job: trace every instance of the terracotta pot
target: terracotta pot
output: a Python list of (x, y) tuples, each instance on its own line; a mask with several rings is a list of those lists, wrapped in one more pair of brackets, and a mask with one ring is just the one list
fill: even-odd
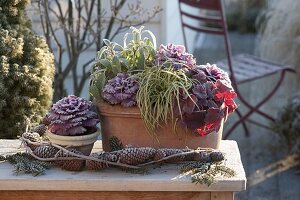
[(85, 155), (90, 155), (91, 152), (94, 144), (96, 141), (99, 134), (99, 130), (97, 130), (97, 131), (91, 134), (79, 136), (67, 136), (57, 135), (52, 133), (48, 131), (46, 134), (49, 140), (53, 143), (64, 147), (69, 146), (81, 152)]
[(100, 117), (102, 139), (103, 147), (104, 151), (110, 151), (109, 143), (109, 139), (113, 136), (118, 137), (124, 145), (129, 145), (144, 147), (148, 146), (158, 148), (183, 148), (187, 147), (195, 149), (199, 147), (204, 147), (218, 149), (222, 137), (223, 125), (223, 119), (221, 125), (221, 126), (218, 132), (213, 132), (205, 136), (201, 136), (195, 133), (191, 130), (181, 129), (183, 128), (177, 128), (175, 133), (172, 124), (165, 126), (156, 132), (158, 133), (154, 136), (148, 132), (145, 126), (140, 114), (140, 110), (136, 107), (125, 108), (119, 105), (111, 105), (107, 103), (103, 102), (97, 102), (97, 106)]

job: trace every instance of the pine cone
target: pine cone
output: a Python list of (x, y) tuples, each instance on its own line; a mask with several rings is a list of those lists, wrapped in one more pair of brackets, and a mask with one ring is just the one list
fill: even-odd
[(47, 126), (45, 124), (41, 124), (37, 126), (32, 129), (32, 132), (36, 132), (41, 136), (42, 136), (46, 133), (47, 129)]
[[(41, 139), (39, 134), (35, 132), (26, 132), (22, 134), (22, 137), (25, 139), (27, 139), (31, 141), (32, 142), (39, 142)], [(35, 145), (34, 145), (27, 142), (25, 142), (25, 145), (29, 147), (32, 151), (33, 150), (37, 147), (39, 146)]]
[(41, 140), (40, 135), (38, 133), (34, 132), (26, 132), (22, 134), (22, 137), (25, 139), (27, 139), (31, 141), (32, 142), (37, 142)]
[[(112, 162), (116, 162), (117, 160), (117, 156), (106, 152), (100, 152), (96, 153), (92, 153), (90, 156), (95, 158), (103, 160)], [(102, 162), (91, 160), (87, 160), (86, 162), (86, 166), (88, 170), (100, 170), (108, 167), (110, 165), (106, 164), (108, 163)]]
[[(166, 157), (176, 154), (183, 153), (183, 151), (184, 150), (180, 149), (167, 148), (157, 149), (157, 153), (154, 158), (158, 160), (164, 158), (162, 157)], [(181, 155), (174, 157), (166, 160), (166, 162), (171, 162), (169, 163), (175, 162), (184, 161), (185, 156), (184, 155)]]
[[(188, 148), (182, 149), (164, 148), (160, 149), (158, 149), (154, 157), (154, 160), (159, 160), (165, 157), (167, 157), (176, 154), (192, 151), (193, 150)], [(187, 155), (179, 155), (175, 157), (168, 159), (167, 158), (167, 162), (171, 162), (188, 161), (192, 161), (194, 157), (194, 154), (189, 154)]]
[[(81, 171), (83, 168), (85, 164), (85, 162), (84, 160), (75, 159), (71, 160), (59, 160), (55, 163), (63, 169), (70, 171)], [(65, 152), (62, 151), (58, 153), (58, 157), (75, 157)], [(81, 152), (74, 149), (67, 149), (71, 152), (81, 155), (84, 155)]]
[(215, 151), (217, 152), (212, 152), (210, 153), (210, 157), (212, 162), (219, 162), (225, 159), (224, 154), (221, 152), (219, 152)]
[(154, 160), (157, 161), (157, 160), (161, 160), (162, 158), (166, 157), (166, 152), (164, 150), (160, 149), (158, 149), (155, 154), (154, 157), (153, 161)]
[(137, 147), (129, 147), (131, 148), (126, 148), (120, 151), (119, 154), (119, 161), (126, 164), (133, 165), (144, 163), (149, 160), (153, 158), (156, 152), (157, 151), (153, 148), (147, 147), (135, 148)]
[[(194, 161), (194, 158), (196, 154), (196, 152), (192, 153), (191, 153), (184, 156), (184, 160), (187, 161)], [(188, 148), (186, 148), (181, 151), (186, 152), (194, 151), (195, 150)]]
[(59, 150), (55, 147), (51, 146), (38, 146), (33, 152), (35, 155), (41, 158), (51, 158), (55, 157), (55, 156), (58, 151)]
[(201, 152), (200, 152), (196, 154), (195, 155), (194, 160), (197, 161), (203, 162), (207, 163), (212, 161), (211, 160), (210, 153), (203, 151)]

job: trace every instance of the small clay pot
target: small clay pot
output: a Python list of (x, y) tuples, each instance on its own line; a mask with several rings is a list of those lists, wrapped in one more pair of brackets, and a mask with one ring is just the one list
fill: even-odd
[(96, 129), (96, 131), (92, 133), (87, 135), (75, 136), (67, 136), (57, 135), (52, 133), (48, 131), (46, 134), (50, 141), (55, 144), (65, 147), (70, 146), (70, 148), (73, 148), (81, 152), (85, 155), (90, 155), (91, 152), (93, 148), (94, 143), (95, 143), (100, 132), (99, 133), (99, 129)]
[(224, 119), (221, 123), (220, 129), (205, 136), (201, 136), (195, 133), (191, 130), (178, 127), (174, 132), (174, 127), (171, 123), (166, 125), (161, 128), (154, 134), (148, 132), (141, 117), (139, 107), (134, 107), (126, 108), (119, 105), (111, 105), (102, 101), (96, 103), (100, 117), (102, 140), (102, 144), (104, 151), (110, 151), (109, 140), (111, 137), (115, 136), (125, 145), (131, 145), (140, 147), (169, 148), (183, 148), (187, 147), (195, 149), (199, 147), (218, 149), (222, 137), (223, 125)]

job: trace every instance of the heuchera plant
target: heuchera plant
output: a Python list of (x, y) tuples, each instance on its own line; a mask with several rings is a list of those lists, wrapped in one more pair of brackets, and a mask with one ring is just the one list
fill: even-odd
[(98, 118), (97, 113), (91, 110), (92, 102), (89, 101), (83, 98), (77, 97), (73, 95), (64, 98), (53, 104), (49, 111), (47, 115), (47, 121), (51, 122), (48, 128), (50, 132), (58, 135), (71, 136), (85, 135), (90, 133), (96, 130), (96, 125), (99, 121)]
[(173, 108), (175, 117), (179, 119), (178, 124), (184, 127), (195, 130), (201, 135), (205, 135), (215, 130), (219, 129), (222, 119), (227, 118), (228, 114), (232, 113), (237, 107), (233, 99), (237, 96), (232, 86), (228, 74), (221, 69), (214, 65), (207, 64), (198, 66), (192, 54), (187, 53), (183, 45), (168, 44), (167, 46), (161, 44), (157, 52), (155, 61), (157, 65), (171, 67), (175, 70), (183, 70), (187, 76), (193, 80), (193, 84), (189, 91), (189, 95), (181, 91), (179, 106), (176, 102)]

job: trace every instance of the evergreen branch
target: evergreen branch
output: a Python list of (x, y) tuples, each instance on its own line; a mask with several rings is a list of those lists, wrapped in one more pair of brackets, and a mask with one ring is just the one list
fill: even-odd
[(226, 166), (217, 164), (210, 163), (196, 162), (191, 162), (181, 166), (181, 173), (184, 173), (184, 175), (188, 175), (191, 174), (191, 179), (193, 183), (200, 184), (205, 184), (209, 186), (214, 183), (215, 183), (215, 177), (220, 176), (228, 178), (235, 176), (235, 171)]
[(30, 154), (26, 153), (15, 153), (17, 154), (8, 155), (4, 157), (3, 155), (2, 158), (3, 159), (7, 161), (11, 164), (13, 165), (14, 169), (13, 171), (15, 175), (18, 175), (22, 173), (29, 174), (33, 174), (31, 175), (36, 176), (44, 174), (46, 170), (50, 168), (50, 164), (42, 161), (36, 160)]
[(114, 136), (109, 139), (109, 143), (111, 151), (117, 151), (123, 149), (124, 147), (121, 141), (115, 136)]

